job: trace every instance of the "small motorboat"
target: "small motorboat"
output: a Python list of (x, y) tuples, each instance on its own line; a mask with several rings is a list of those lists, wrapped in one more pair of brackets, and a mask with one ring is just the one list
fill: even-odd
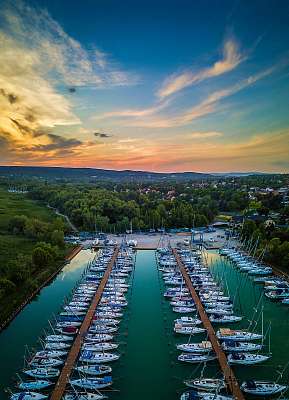
[(82, 365), (74, 368), (76, 369), (76, 370), (86, 375), (90, 375), (97, 376), (106, 374), (112, 372), (112, 368), (110, 366), (104, 365)]
[(57, 368), (48, 367), (46, 368), (36, 368), (22, 371), (25, 373), (25, 374), (34, 378), (54, 378), (58, 376), (59, 376), (60, 372)]
[(184, 382), (187, 386), (195, 388), (195, 389), (213, 391), (218, 391), (225, 388), (225, 383), (224, 379), (201, 378), (196, 378), (198, 379), (193, 379), (185, 380)]
[(269, 359), (270, 357), (271, 356), (260, 355), (262, 354), (246, 353), (232, 353), (228, 355), (227, 360), (228, 358), (228, 363), (233, 364), (251, 365), (263, 362)]
[(89, 390), (95, 390), (104, 388), (109, 386), (112, 385), (112, 376), (104, 376), (106, 377), (96, 378), (91, 378), (91, 377), (72, 380), (70, 380), (70, 385), (72, 386), (76, 386)]
[(240, 387), (243, 392), (257, 396), (271, 396), (276, 394), (281, 393), (286, 390), (288, 386), (287, 385), (283, 385), (273, 382), (262, 381), (254, 380), (250, 380), (243, 382), (241, 386)]
[(10, 400), (43, 400), (48, 398), (48, 396), (40, 393), (29, 391), (25, 391), (23, 392), (11, 394)]
[(216, 359), (216, 355), (200, 354), (183, 353), (178, 356), (178, 360), (181, 361), (189, 363), (199, 363), (211, 361)]
[(179, 350), (192, 353), (207, 353), (211, 351), (212, 349), (212, 345), (210, 341), (203, 341), (199, 343), (190, 343), (180, 344), (176, 346), (178, 350)]
[(33, 381), (25, 382), (23, 381), (18, 384), (18, 386), (19, 388), (25, 390), (41, 390), (46, 388), (52, 385), (52, 382), (47, 380), (37, 380)]

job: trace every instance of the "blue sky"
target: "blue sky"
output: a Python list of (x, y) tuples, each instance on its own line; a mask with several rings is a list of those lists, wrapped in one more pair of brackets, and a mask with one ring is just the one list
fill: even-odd
[(158, 171), (244, 171), (253, 170), (289, 172), (289, 90), (289, 1), (145, 1), (75, 1), (33, 0), (15, 2), (5, 1), (0, 17), (2, 67), (0, 62), (0, 108), (0, 136), (2, 164), (83, 166), (119, 169), (142, 169)]

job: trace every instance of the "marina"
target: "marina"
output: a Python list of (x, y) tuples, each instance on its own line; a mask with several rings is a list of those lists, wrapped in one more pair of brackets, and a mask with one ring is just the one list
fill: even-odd
[[(71, 265), (84, 256), (90, 261), (82, 268), (83, 276), (71, 295), (66, 293), (68, 300), (56, 320), (57, 324), (47, 337), (43, 346), (34, 353), (33, 362), (24, 368), (26, 377), (17, 378), (18, 392), (14, 389), (13, 400), (20, 389), (51, 399), (121, 398), (132, 399), (158, 398), (162, 399), (189, 398), (192, 394), (204, 397), (206, 392), (209, 400), (213, 393), (219, 393), (216, 398), (227, 399), (231, 393), (235, 399), (242, 399), (252, 395), (261, 396), (267, 391), (271, 395), (285, 392), (287, 388), (282, 372), (287, 360), (275, 338), (282, 332), (286, 337), (288, 305), (274, 302), (265, 296), (261, 284), (254, 282), (254, 276), (239, 271), (228, 257), (214, 252), (192, 252), (188, 249), (172, 249), (144, 250), (136, 252), (135, 270), (127, 281), (128, 271), (113, 268), (117, 259), (118, 247), (99, 250), (99, 254), (84, 249), (72, 260)], [(18, 373), (21, 369), (21, 363), (18, 359), (18, 369), (12, 364), (10, 369)], [(3, 389), (11, 386), (11, 378), (8, 374)], [(11, 392), (4, 391), (4, 398), (11, 399)], [(22, 317), (21, 312), (8, 329)], [(280, 312), (284, 315), (280, 321), (278, 316)], [(252, 317), (253, 306), (257, 310)], [(282, 377), (278, 380), (278, 370)], [(238, 295), (246, 292), (246, 296)]]

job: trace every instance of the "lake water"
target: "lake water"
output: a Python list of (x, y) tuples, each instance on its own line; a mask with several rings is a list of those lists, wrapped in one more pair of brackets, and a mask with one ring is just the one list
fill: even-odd
[(43, 330), (48, 327), (48, 320), (53, 318), (53, 315), (58, 313), (65, 298), (71, 291), (81, 276), (88, 261), (92, 259), (95, 255), (88, 250), (83, 250), (68, 264), (67, 264), (54, 280), (46, 287), (42, 289), (39, 295), (29, 304), (22, 311), (5, 330), (0, 333), (0, 400), (5, 399), (10, 397), (4, 392), (5, 388), (14, 386), (15, 374), (23, 368), (23, 357), (25, 353), (25, 346), (32, 348), (38, 345), (38, 338), (43, 334)]
[[(177, 336), (173, 334), (173, 320), (179, 316), (173, 313), (169, 304), (163, 297), (163, 283), (157, 268), (154, 251), (145, 250), (137, 252), (135, 269), (131, 277), (131, 287), (127, 295), (129, 303), (121, 323), (118, 339), (121, 345), (119, 350), (123, 356), (113, 364), (113, 390), (107, 393), (112, 400), (143, 400), (147, 399), (170, 400), (178, 399), (186, 388), (182, 381), (186, 378), (200, 376), (202, 366), (181, 363), (177, 361), (178, 352), (175, 347), (177, 343), (186, 342), (187, 338), (181, 335)], [(239, 380), (251, 378), (276, 379), (277, 375), (276, 371), (281, 370), (288, 361), (289, 355), (289, 308), (278, 303), (272, 302), (263, 296), (262, 286), (254, 284), (251, 278), (235, 269), (232, 265), (212, 251), (208, 256), (209, 267), (216, 278), (223, 282), (226, 291), (236, 298), (236, 314), (243, 315), (244, 319), (241, 323), (232, 325), (236, 328), (248, 327), (252, 320), (259, 320), (257, 330), (261, 331), (261, 323), (260, 308), (264, 310), (264, 331), (271, 323), (271, 346), (272, 358), (264, 364), (250, 367), (233, 367)], [(1, 352), (0, 365), (1, 373), (0, 377), (1, 389), (13, 385), (13, 376), (22, 369), (25, 345), (32, 347), (37, 344), (37, 340), (47, 325), (47, 320), (59, 311), (64, 300), (79, 279), (88, 261), (92, 259), (93, 254), (87, 250), (79, 253), (48, 287), (44, 288), (36, 299), (21, 312), (7, 329), (0, 334), (0, 348)], [(210, 377), (220, 376), (217, 362), (213, 362), (204, 370), (204, 375)], [(192, 340), (198, 342), (205, 339), (205, 335), (196, 335)], [(255, 313), (254, 308), (259, 302), (259, 309)], [(0, 398), (8, 398), (2, 391)], [(267, 339), (265, 352), (269, 351)]]

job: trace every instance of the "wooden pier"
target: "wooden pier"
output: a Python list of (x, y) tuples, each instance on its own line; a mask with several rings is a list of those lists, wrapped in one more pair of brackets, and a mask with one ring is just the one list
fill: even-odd
[(212, 344), (212, 346), (215, 352), (228, 387), (232, 394), (235, 400), (246, 400), (240, 388), (237, 380), (233, 371), (228, 363), (227, 358), (223, 350), (215, 333), (215, 331), (210, 321), (199, 297), (197, 293), (192, 284), (191, 280), (179, 255), (176, 249), (172, 250), (179, 268), (183, 276), (185, 282), (195, 303), (198, 312), (201, 320), (208, 333), (208, 336)]
[(50, 399), (51, 400), (61, 400), (63, 396), (72, 371), (74, 367), (81, 348), (83, 338), (90, 326), (94, 316), (96, 308), (101, 298), (102, 294), (107, 282), (118, 254), (119, 248), (115, 246), (114, 252), (97, 290), (77, 335), (69, 352), (66, 361), (52, 393)]

